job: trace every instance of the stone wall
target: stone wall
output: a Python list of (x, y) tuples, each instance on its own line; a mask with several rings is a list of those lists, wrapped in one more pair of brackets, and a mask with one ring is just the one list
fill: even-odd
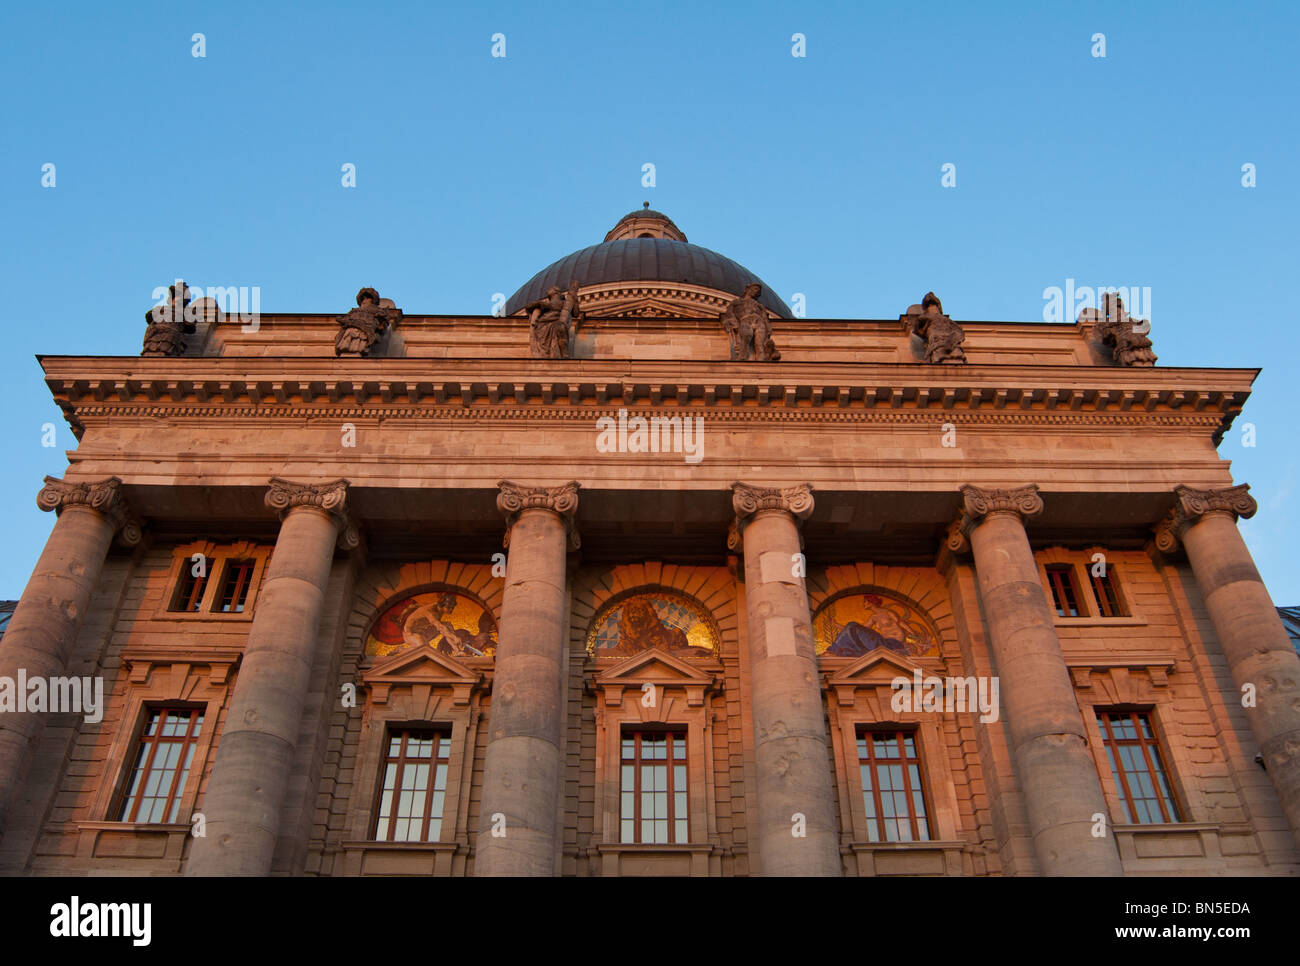
[[(564, 876), (641, 872), (747, 875), (756, 871), (754, 735), (746, 694), (744, 572), (734, 557), (711, 567), (665, 564), (590, 565), (570, 557), (568, 657), (557, 867)], [(0, 853), (0, 874), (178, 874), (190, 845), (190, 812), (203, 798), (258, 588), (250, 591), (250, 612), (239, 616), (177, 615), (166, 611), (179, 569), (194, 552), (268, 556), (267, 543), (160, 543), (110, 555), (77, 641), (70, 674), (103, 674), (107, 703), (101, 724), (64, 714), (47, 727)], [(1056, 618), (1056, 629), (1102, 779), (1125, 874), (1296, 874), (1300, 859), (1269, 777), (1254, 760), (1256, 746), (1189, 566), (1138, 550), (1044, 546), (1034, 552), (1039, 567), (1066, 562), (1077, 567), (1082, 591), (1094, 553), (1104, 552), (1130, 612), (1128, 617)], [(499, 620), (502, 584), (487, 565), (444, 561), (384, 563), (372, 546), (370, 564), (341, 554), (335, 560), (273, 865), (275, 874), (472, 874), (491, 701), (491, 661), (473, 664), (461, 678), (439, 664), (401, 670), (412, 675), (410, 689), (394, 687), (382, 708), (368, 700), (364, 679), (375, 662), (362, 654), (366, 630), (387, 603), (425, 587), (451, 586), (475, 595)], [(636, 588), (675, 590), (698, 601), (714, 617), (721, 642), (702, 707), (708, 733), (708, 847), (683, 857), (604, 848), (596, 721), (604, 698), (595, 677), (619, 663), (587, 654), (587, 633), (601, 606)], [(854, 826), (855, 752), (842, 739), (857, 721), (890, 720), (879, 689), (897, 669), (873, 654), (865, 663), (839, 658), (821, 661), (831, 766), (838, 779), (835, 812), (846, 874), (1028, 875), (1037, 871), (1022, 795), (1002, 719), (984, 726), (970, 714), (936, 713), (919, 725), (936, 842), (884, 848), (864, 843)], [(938, 655), (917, 662), (930, 674), (959, 676), (996, 674), (971, 563), (958, 560), (944, 566), (812, 565), (807, 580), (810, 610), (843, 591), (874, 588), (908, 600), (927, 615), (939, 635)], [(378, 743), (385, 722), (417, 720), (456, 721), (455, 795), (448, 794), (441, 845), (375, 848), (371, 842)], [(196, 755), (177, 825), (132, 826), (114, 821), (113, 811), (146, 703), (178, 700), (207, 703), (205, 738)], [(1150, 707), (1183, 814), (1178, 827), (1126, 825), (1093, 721), (1092, 707)], [(357, 707), (347, 707), (339, 695), (347, 682), (361, 685)]]

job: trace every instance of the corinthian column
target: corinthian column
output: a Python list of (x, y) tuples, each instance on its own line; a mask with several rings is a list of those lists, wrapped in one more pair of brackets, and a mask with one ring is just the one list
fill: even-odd
[[(134, 545), (142, 538), (139, 522), (132, 515), (121, 492), (122, 481), (115, 477), (95, 482), (70, 482), (47, 476), (36, 501), (42, 510), (54, 510), (59, 516), (0, 643), (0, 677), (17, 683), (21, 671), (26, 680), (64, 676), (80, 625), (100, 579), (102, 567), (114, 535), (120, 530), (123, 544)], [(44, 728), (46, 713), (20, 711), (15, 708), (0, 713), (0, 837), (5, 829), (10, 806), (27, 773), (33, 751)]]
[(507, 563), (490, 706), (487, 715), (489, 742), (486, 751), (474, 875), (550, 876), (556, 874), (556, 831), (562, 763), (562, 730), (564, 715), (566, 580), (566, 548), (579, 545), (572, 521), (578, 502), (578, 482), (556, 487), (524, 487), (502, 480), (497, 505), (506, 518)]
[[(1156, 531), (1156, 545), (1162, 552), (1173, 553), (1181, 540), (1255, 737), (1295, 839), (1300, 845), (1300, 662), (1237, 527), (1237, 517), (1252, 517), (1258, 508), (1246, 484), (1219, 490), (1198, 490), (1183, 486), (1175, 488), (1176, 503)], [(1245, 700), (1248, 693), (1254, 696), (1253, 702)]]
[(282, 522), (250, 628), (233, 695), (201, 808), (206, 820), (206, 836), (195, 839), (186, 867), (186, 875), (267, 875), (270, 871), (311, 669), (321, 611), (336, 543), (355, 548), (358, 538), (346, 515), (346, 479), (323, 484), (299, 484), (273, 477), (265, 502), (280, 513)]
[(1093, 837), (1094, 814), (1108, 814), (1096, 764), (1090, 752), (1083, 722), (1023, 521), (1042, 512), (1043, 504), (1034, 484), (1014, 489), (982, 490), (969, 485), (961, 487), (963, 510), (951, 531), (948, 547), (956, 553), (972, 549), (982, 603), (999, 679), (1002, 708), (1025, 801), (1039, 871), (1046, 875), (1119, 875), (1123, 872), (1113, 836)]
[(834, 783), (801, 554), (799, 524), (813, 512), (811, 488), (805, 484), (782, 489), (762, 488), (733, 483), (733, 505), (736, 515), (729, 544), (734, 551), (743, 543), (748, 647), (756, 758), (759, 861), (764, 876), (836, 876), (842, 874), (834, 807)]

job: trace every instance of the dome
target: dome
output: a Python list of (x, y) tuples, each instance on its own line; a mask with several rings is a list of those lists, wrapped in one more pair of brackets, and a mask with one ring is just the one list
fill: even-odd
[(643, 209), (631, 212), (621, 218), (605, 237), (606, 242), (627, 238), (641, 237), (646, 238), (655, 237), (668, 238), (682, 242), (688, 241), (685, 235), (667, 215), (649, 208), (649, 202), (644, 202)]
[[(790, 308), (758, 276), (734, 261), (714, 251), (689, 242), (668, 216), (646, 207), (624, 216), (607, 235), (605, 241), (572, 253), (543, 268), (509, 298), (504, 311), (508, 317), (522, 311), (526, 305), (543, 297), (550, 286), (566, 288), (575, 277), (583, 289), (623, 282), (644, 282), (668, 292), (677, 284), (739, 297), (750, 283), (763, 287), (758, 301), (780, 318), (793, 318)], [(717, 305), (700, 305), (699, 316), (716, 315)]]

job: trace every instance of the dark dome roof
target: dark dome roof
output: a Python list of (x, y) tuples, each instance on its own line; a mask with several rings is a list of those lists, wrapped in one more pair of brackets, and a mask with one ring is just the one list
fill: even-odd
[[(701, 246), (668, 238), (640, 238), (606, 241), (577, 251), (549, 265), (513, 294), (505, 305), (505, 315), (512, 315), (529, 303), (543, 297), (550, 286), (566, 288), (574, 277), (584, 286), (623, 281), (685, 283), (713, 289), (739, 296), (750, 283), (762, 285), (759, 302), (782, 318), (793, 318), (790, 308), (761, 279), (735, 261)], [(628, 216), (643, 217), (651, 213), (642, 210)]]

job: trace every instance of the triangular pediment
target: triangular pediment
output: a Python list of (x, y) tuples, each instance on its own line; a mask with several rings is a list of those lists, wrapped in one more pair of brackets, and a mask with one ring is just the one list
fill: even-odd
[(693, 308), (698, 313), (698, 306), (686, 306), (663, 299), (651, 298), (641, 298), (614, 302), (601, 306), (602, 314), (613, 317), (672, 318), (689, 317)]
[(707, 685), (712, 683), (713, 675), (676, 656), (654, 646), (596, 674), (595, 683), (599, 686), (605, 686), (648, 682), (681, 686), (688, 685)]
[(403, 648), (387, 656), (362, 674), (363, 681), (367, 684), (385, 683), (389, 684), (422, 682), (453, 684), (459, 683), (474, 684), (480, 679), (480, 674), (430, 646), (426, 645)]
[(912, 677), (914, 671), (918, 669), (924, 670), (921, 665), (912, 661), (906, 656), (887, 648), (876, 648), (828, 676), (827, 681), (829, 685), (860, 685), (892, 680), (896, 676)]

